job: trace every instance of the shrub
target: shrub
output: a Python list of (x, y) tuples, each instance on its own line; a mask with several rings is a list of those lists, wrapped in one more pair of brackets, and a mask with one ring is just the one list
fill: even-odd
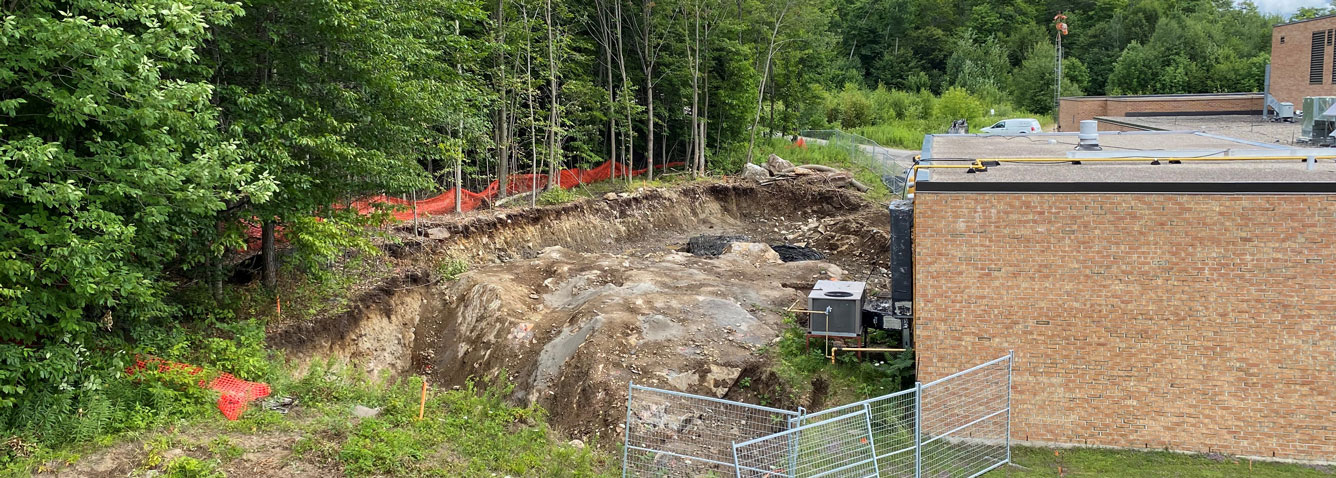
[(952, 121), (956, 119), (966, 119), (970, 124), (974, 124), (985, 115), (985, 108), (981, 102), (961, 87), (953, 87), (944, 92), (937, 104), (937, 113), (942, 121)]

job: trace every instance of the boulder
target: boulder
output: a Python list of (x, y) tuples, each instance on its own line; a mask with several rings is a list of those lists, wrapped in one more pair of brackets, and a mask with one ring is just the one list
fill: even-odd
[(795, 167), (792, 163), (774, 154), (770, 154), (766, 162), (765, 167), (771, 174), (778, 174), (790, 171)]
[(742, 175), (745, 178), (751, 179), (759, 181), (770, 177), (770, 173), (766, 169), (754, 164), (748, 163), (744, 165)]
[(744, 261), (752, 264), (779, 263), (783, 262), (779, 254), (768, 245), (761, 243), (735, 242), (730, 244), (720, 257), (726, 259), (732, 259)]

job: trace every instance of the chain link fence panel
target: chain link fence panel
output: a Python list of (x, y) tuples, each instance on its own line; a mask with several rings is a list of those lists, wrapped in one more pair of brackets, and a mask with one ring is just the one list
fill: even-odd
[(1009, 461), (1010, 388), (1011, 382), (1011, 356), (1009, 355), (920, 386), (920, 434), (921, 476), (934, 477), (972, 477), (980, 475)]
[(819, 141), (828, 146), (846, 150), (854, 163), (877, 174), (885, 185), (897, 196), (905, 193), (908, 173), (913, 165), (913, 155), (904, 155), (863, 136), (839, 130), (803, 130), (798, 134), (802, 137)]
[(841, 478), (893, 477), (898, 478), (973, 478), (1010, 462), (1010, 401), (1012, 354), (1008, 355), (911, 389), (808, 414), (801, 410), (789, 411), (631, 385), (628, 406), (623, 476), (677, 477), (796, 478), (836, 477)]
[(866, 478), (879, 476), (868, 408), (865, 404), (854, 412), (820, 421), (814, 421), (780, 433), (737, 444), (733, 447), (738, 478), (816, 478), (820, 477), (841, 478)]
[(790, 411), (640, 386), (630, 384), (629, 389), (625, 440), (623, 477), (731, 477), (736, 475), (736, 465), (732, 450), (733, 444), (789, 430), (789, 419), (800, 415), (801, 411)]

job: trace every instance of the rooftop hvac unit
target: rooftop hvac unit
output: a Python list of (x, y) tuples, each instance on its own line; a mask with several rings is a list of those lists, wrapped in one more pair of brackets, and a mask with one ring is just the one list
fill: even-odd
[(1303, 101), (1303, 122), (1299, 142), (1321, 146), (1329, 146), (1333, 144), (1333, 139), (1331, 135), (1336, 129), (1336, 115), (1336, 111), (1332, 111), (1336, 103), (1336, 96), (1318, 96), (1314, 97), (1305, 97)]
[(809, 294), (808, 310), (812, 311), (809, 326), (810, 335), (819, 336), (848, 337), (860, 337), (863, 331), (862, 314), (865, 297), (865, 282), (834, 281), (819, 280)]

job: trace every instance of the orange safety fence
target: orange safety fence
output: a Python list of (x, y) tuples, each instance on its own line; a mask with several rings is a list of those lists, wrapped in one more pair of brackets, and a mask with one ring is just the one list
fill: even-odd
[[(560, 170), (557, 184), (564, 189), (570, 189), (583, 184), (588, 184), (626, 175), (628, 167), (621, 163), (609, 161), (591, 169), (573, 168)], [(377, 203), (405, 206), (409, 209), (393, 212), (394, 218), (401, 220), (409, 220), (413, 218), (412, 201), (383, 195), (379, 195), (354, 201), (352, 207), (363, 213), (373, 212)], [(452, 188), (437, 196), (418, 200), (416, 209), (418, 215), (436, 215), (449, 213), (454, 211), (455, 190)], [(471, 211), (495, 199), (498, 195), (500, 187), (499, 181), (494, 181), (480, 192), (461, 190), (461, 211)], [(507, 195), (521, 194), (532, 191), (535, 183), (540, 189), (548, 184), (548, 174), (514, 174), (508, 176)], [(657, 170), (669, 167), (683, 166), (684, 161), (655, 166)], [(646, 172), (648, 168), (631, 170), (631, 176), (639, 176)]]
[[(583, 184), (588, 184), (626, 175), (628, 167), (621, 163), (608, 161), (591, 169), (572, 168), (559, 171), (557, 184), (563, 189), (570, 189)], [(364, 214), (374, 212), (380, 204), (406, 207), (391, 214), (400, 221), (412, 220), (414, 214), (413, 201), (385, 195), (377, 195), (353, 201), (351, 207)], [(416, 215), (427, 216), (451, 213), (455, 208), (455, 188), (436, 196), (416, 201)], [(466, 189), (460, 191), (461, 211), (470, 211), (492, 201), (499, 195), (500, 183), (497, 179), (480, 192), (473, 192)], [(535, 184), (540, 188), (547, 187), (549, 174), (514, 174), (508, 176), (507, 195), (526, 193), (532, 191)], [(257, 251), (260, 245), (261, 228), (254, 221), (248, 223), (248, 249)], [(686, 162), (674, 162), (655, 166), (656, 169), (684, 166)], [(629, 170), (632, 176), (638, 176), (647, 172), (647, 168)]]
[[(203, 379), (197, 383), (200, 387), (221, 392), (216, 406), (228, 420), (237, 420), (252, 401), (268, 396), (272, 392), (267, 383), (242, 380), (228, 373), (220, 373), (211, 380)], [(133, 376), (139, 372), (154, 369), (158, 372), (165, 372), (173, 370), (181, 370), (192, 376), (200, 375), (204, 371), (202, 367), (176, 362), (171, 362), (157, 357), (141, 356), (136, 358), (135, 363), (126, 369), (127, 375)]]

